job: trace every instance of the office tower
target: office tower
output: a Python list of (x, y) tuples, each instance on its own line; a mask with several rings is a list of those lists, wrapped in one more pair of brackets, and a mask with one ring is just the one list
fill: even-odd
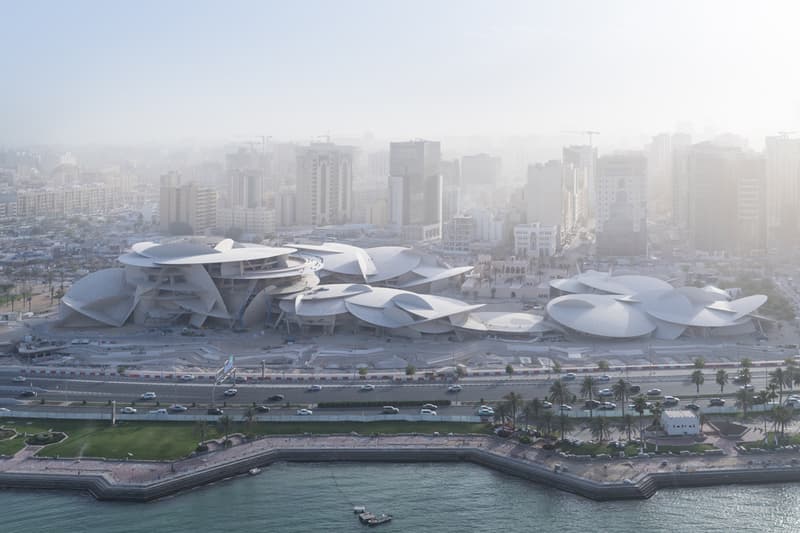
[(590, 228), (593, 215), (594, 187), (597, 149), (589, 145), (577, 145), (562, 148), (562, 167), (563, 173), (565, 230), (571, 232), (585, 228)]
[(389, 180), (390, 196), (389, 208), (390, 222), (399, 228), (404, 239), (410, 241), (426, 241), (441, 239), (442, 209), (442, 178), (440, 172), (440, 142), (417, 140), (404, 142), (391, 142), (390, 147), (390, 176)]
[(782, 135), (766, 137), (766, 201), (767, 227), (771, 238), (779, 245), (796, 242), (800, 228), (800, 217), (797, 212), (800, 207), (800, 138), (790, 138), (787, 133)]
[(267, 182), (268, 168), (269, 164), (268, 155), (261, 150), (250, 148), (240, 148), (236, 153), (226, 154), (226, 174), (228, 182), (228, 206), (234, 208), (254, 208), (261, 207), (264, 202), (264, 192), (269, 189)]
[(669, 217), (672, 210), (672, 136), (666, 133), (662, 133), (653, 137), (647, 148), (647, 185), (648, 195), (647, 202), (651, 218)]
[(462, 157), (461, 162), (461, 183), (464, 188), (468, 189), (484, 187), (493, 187), (497, 185), (500, 179), (501, 167), (501, 159), (484, 153), (480, 154)]
[(692, 245), (695, 249), (707, 252), (724, 252), (732, 254), (746, 255), (765, 246), (765, 210), (764, 159), (734, 146), (722, 146), (707, 142), (692, 145), (689, 152), (688, 165), (689, 197), (689, 227)]
[(561, 226), (563, 222), (563, 204), (562, 163), (557, 160), (552, 160), (543, 164), (529, 165), (527, 172), (527, 184), (525, 192), (526, 204), (526, 217), (528, 223), (540, 223), (547, 226)]
[(647, 254), (647, 160), (642, 152), (629, 152), (605, 156), (598, 158), (596, 177), (596, 234), (597, 254), (601, 256), (630, 256)]
[(352, 209), (352, 192), (354, 147), (343, 146), (327, 143), (313, 143), (307, 147), (298, 148), (297, 152), (296, 197), (297, 202), (296, 215), (298, 224), (317, 226), (346, 223), (350, 221)]
[(160, 216), (160, 231), (165, 233), (182, 234), (192, 233), (201, 234), (216, 227), (217, 192), (211, 188), (199, 186), (192, 182), (182, 184), (180, 174), (171, 172), (161, 177), (159, 210)]
[(381, 150), (379, 151), (369, 153), (367, 157), (367, 181), (371, 183), (379, 183), (385, 186), (385, 181), (389, 174), (389, 150)]
[(445, 223), (460, 213), (462, 209), (461, 202), (461, 177), (459, 159), (441, 161), (442, 187), (442, 218)]
[(689, 191), (688, 160), (691, 147), (691, 136), (683, 133), (672, 134), (671, 141), (672, 161), (670, 166), (671, 180), (672, 210), (672, 218), (673, 226), (682, 233), (687, 232), (689, 221)]

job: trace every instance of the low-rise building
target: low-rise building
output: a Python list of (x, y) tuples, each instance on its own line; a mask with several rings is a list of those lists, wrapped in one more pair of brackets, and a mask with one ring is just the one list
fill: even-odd
[(665, 432), (670, 436), (677, 436), (698, 435), (700, 432), (700, 421), (698, 416), (690, 410), (665, 410), (661, 416), (661, 425)]

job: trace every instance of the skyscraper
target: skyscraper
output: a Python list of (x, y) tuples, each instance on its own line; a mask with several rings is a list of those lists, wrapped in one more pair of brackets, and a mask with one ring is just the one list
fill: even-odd
[(528, 223), (539, 223), (549, 226), (561, 226), (563, 222), (563, 211), (562, 196), (563, 192), (562, 177), (562, 163), (557, 160), (551, 160), (544, 164), (529, 165), (527, 173), (527, 185), (525, 194), (527, 203), (526, 216)]
[(800, 138), (791, 138), (787, 135), (766, 137), (766, 200), (767, 226), (771, 237), (782, 243), (796, 242), (800, 225), (800, 217), (797, 212), (800, 207)]
[(211, 188), (199, 186), (191, 182), (182, 185), (179, 173), (171, 172), (161, 177), (159, 210), (160, 218), (160, 231), (165, 233), (184, 234), (188, 233), (201, 234), (216, 227), (217, 192)]
[(297, 148), (297, 177), (296, 216), (298, 224), (317, 226), (348, 223), (351, 219), (352, 203), (353, 161), (354, 148), (349, 146), (341, 146), (330, 143), (312, 143), (309, 147)]
[(672, 136), (666, 133), (662, 133), (653, 137), (647, 151), (647, 187), (648, 195), (647, 202), (651, 218), (665, 217), (669, 216), (672, 210)]
[(441, 239), (442, 211), (442, 177), (440, 171), (440, 142), (416, 140), (404, 142), (391, 142), (390, 147), (390, 222), (401, 229), (403, 237), (410, 241), (425, 241)]
[(564, 227), (566, 231), (572, 231), (591, 226), (591, 220), (593, 213), (595, 171), (597, 156), (597, 149), (589, 145), (563, 147), (562, 160), (564, 195)]
[(241, 148), (236, 152), (226, 155), (226, 172), (228, 180), (228, 206), (234, 208), (254, 208), (261, 207), (264, 202), (264, 192), (270, 188), (266, 182), (269, 171), (269, 165), (268, 154), (251, 148)]
[(500, 177), (501, 167), (501, 158), (483, 153), (481, 154), (466, 156), (462, 157), (461, 162), (462, 186), (468, 189), (476, 187), (493, 187), (497, 185)]
[(603, 156), (598, 159), (596, 179), (596, 232), (597, 254), (603, 256), (623, 256), (644, 255), (647, 251), (647, 160), (642, 152), (629, 152)]

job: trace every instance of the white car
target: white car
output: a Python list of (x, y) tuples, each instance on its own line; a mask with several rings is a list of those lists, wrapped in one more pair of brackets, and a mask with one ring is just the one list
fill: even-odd
[(136, 414), (137, 410), (133, 407), (129, 406), (125, 407), (123, 407), (120, 411), (120, 413), (125, 414)]
[(238, 392), (238, 389), (234, 388), (231, 388), (224, 391), (224, 396), (229, 397), (235, 396)]
[(544, 400), (541, 403), (541, 407), (545, 409), (550, 409), (554, 406), (553, 405), (550, 401)]
[(179, 412), (184, 412), (188, 411), (188, 408), (182, 405), (178, 404), (174, 404), (169, 406), (168, 410), (172, 412), (181, 413)]
[(463, 387), (460, 385), (454, 384), (456, 385), (451, 385), (447, 387), (447, 392), (452, 392), (456, 393), (462, 391)]
[(158, 409), (157, 409), (149, 411), (149, 414), (163, 415), (168, 413), (166, 409), (162, 408)]
[(478, 411), (478, 415), (483, 416), (493, 416), (494, 414), (494, 410), (491, 406), (483, 405), (479, 407)]
[(196, 376), (188, 374), (184, 374), (186, 375), (183, 375), (179, 378), (183, 381), (192, 381), (196, 379)]
[(17, 376), (13, 378), (12, 381), (16, 383), (22, 383), (27, 381), (27, 378), (24, 376)]
[(598, 391), (598, 396), (603, 397), (609, 397), (614, 395), (613, 390), (609, 388), (605, 388)]
[(438, 406), (435, 404), (427, 403), (421, 406), (422, 409), (428, 409), (434, 411), (438, 411)]
[(560, 405), (560, 410), (565, 411), (572, 411), (572, 409), (573, 409), (571, 405), (563, 404)]
[(307, 389), (307, 391), (312, 392), (316, 392), (321, 391), (323, 387), (321, 385), (316, 384), (309, 386)]
[(371, 384), (363, 384), (365, 385), (361, 385), (360, 390), (365, 392), (369, 391), (373, 391), (375, 390), (375, 386)]
[(604, 374), (600, 376), (596, 379), (600, 382), (610, 382), (612, 377), (606, 374)]
[(573, 381), (577, 379), (577, 375), (574, 373), (567, 373), (562, 376), (562, 380), (567, 381)]
[(297, 415), (304, 416), (312, 415), (313, 413), (313, 411), (309, 409), (301, 408), (303, 409), (298, 409), (296, 412)]
[(152, 400), (157, 398), (157, 396), (155, 392), (144, 392), (140, 397), (141, 400)]
[(420, 415), (437, 415), (437, 412), (434, 410), (428, 409), (424, 409), (424, 408), (420, 410)]

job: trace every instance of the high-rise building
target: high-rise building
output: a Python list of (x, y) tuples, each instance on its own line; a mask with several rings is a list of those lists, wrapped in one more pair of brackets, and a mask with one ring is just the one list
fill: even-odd
[(313, 143), (307, 147), (297, 148), (297, 175), (296, 216), (298, 224), (317, 226), (348, 223), (351, 219), (352, 207), (353, 159), (354, 151), (353, 147), (336, 145), (332, 143)]
[(493, 187), (498, 184), (502, 167), (501, 158), (482, 153), (477, 155), (463, 156), (461, 160), (461, 182), (462, 186), (468, 189), (478, 187)]
[(539, 223), (549, 226), (561, 226), (563, 222), (563, 204), (562, 163), (557, 160), (552, 160), (543, 164), (529, 165), (527, 173), (527, 186), (525, 191), (526, 205), (526, 217), (528, 223)]
[(265, 190), (269, 189), (267, 178), (269, 171), (269, 161), (268, 154), (252, 148), (241, 148), (236, 152), (226, 155), (226, 174), (228, 182), (228, 206), (235, 208), (254, 208), (261, 207), (264, 203)]
[(666, 133), (662, 133), (653, 137), (647, 149), (647, 186), (648, 194), (647, 203), (652, 218), (670, 217), (672, 209), (672, 136)]
[(647, 160), (642, 152), (629, 152), (603, 156), (598, 159), (596, 178), (596, 234), (597, 254), (603, 256), (630, 256), (647, 254)]
[(765, 247), (765, 235), (766, 221), (765, 210), (764, 159), (734, 146), (723, 146), (708, 142), (692, 145), (688, 156), (689, 210), (689, 228), (692, 245), (695, 249), (708, 252), (724, 252), (732, 254), (746, 255)]
[(673, 227), (683, 234), (687, 231), (689, 223), (689, 189), (688, 162), (691, 145), (691, 136), (684, 133), (677, 133), (672, 135), (671, 140), (672, 161), (670, 166), (671, 180), (672, 212), (672, 219)]
[(390, 197), (389, 208), (390, 222), (399, 228), (405, 240), (414, 241), (426, 241), (441, 239), (442, 223), (442, 178), (440, 170), (440, 142), (417, 140), (405, 142), (391, 142), (390, 147), (390, 175), (389, 179)]
[(514, 242), (514, 255), (519, 258), (522, 257), (549, 257), (555, 254), (558, 248), (559, 235), (559, 230), (557, 225), (547, 225), (538, 223), (519, 224), (514, 226), (513, 230)]
[(583, 228), (591, 227), (591, 220), (593, 213), (595, 171), (597, 156), (597, 149), (590, 145), (576, 145), (562, 148), (562, 163), (563, 177), (562, 182), (564, 189), (563, 197), (564, 205), (564, 221), (563, 225), (566, 231), (570, 232)]
[(796, 242), (800, 228), (800, 216), (797, 211), (800, 207), (800, 138), (792, 138), (785, 134), (783, 135), (766, 137), (766, 203), (767, 225), (770, 236), (782, 245), (792, 242)]
[(461, 197), (461, 177), (459, 159), (441, 160), (442, 187), (442, 218), (445, 223), (462, 212)]
[(180, 174), (171, 172), (161, 177), (159, 210), (160, 218), (160, 230), (165, 233), (176, 233), (183, 234), (188, 233), (201, 234), (216, 227), (217, 192), (212, 188), (199, 186), (192, 182), (182, 184)]

